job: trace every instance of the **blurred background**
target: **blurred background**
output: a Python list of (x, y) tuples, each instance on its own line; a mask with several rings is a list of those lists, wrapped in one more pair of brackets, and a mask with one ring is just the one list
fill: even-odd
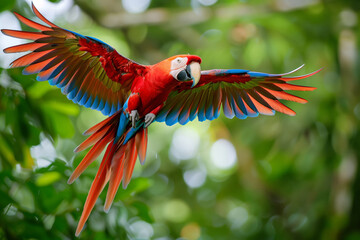
[[(225, 118), (223, 114), (217, 120), (170, 127), (155, 122), (149, 129), (149, 145), (145, 165), (136, 164), (133, 179), (126, 190), (120, 189), (109, 213), (103, 213), (104, 193), (100, 197), (79, 239), (190, 239), (344, 239), (351, 240), (360, 239), (360, 103), (359, 20), (360, 0), (273, 0), (265, 1), (229, 0), (225, 1), (213, 0), (33, 0), (36, 7), (49, 19), (62, 27), (100, 39), (117, 49), (119, 53), (144, 64), (152, 64), (176, 54), (192, 54), (202, 56), (202, 69), (223, 68), (239, 68), (272, 73), (288, 72), (304, 63), (307, 65), (297, 74), (305, 74), (324, 67), (323, 71), (310, 78), (296, 83), (317, 87), (316, 91), (297, 94), (309, 100), (308, 104), (287, 103), (298, 113), (294, 118), (278, 113), (274, 116), (261, 116), (244, 120)], [(5, 55), (1, 50), (0, 64), (0, 239), (72, 239), (89, 188), (100, 161), (94, 162), (74, 184), (69, 185), (65, 182), (85, 153), (74, 154), (72, 150), (86, 138), (80, 134), (91, 126), (105, 118), (102, 114), (74, 104), (61, 94), (60, 90), (35, 80), (35, 75), (23, 76), (20, 69), (7, 69), (10, 62), (21, 55)], [(0, 2), (0, 28), (18, 29), (22, 27), (11, 12), (15, 11), (33, 20), (35, 18), (29, 7), (30, 0), (8, 0)], [(0, 49), (22, 42), (0, 34)]]

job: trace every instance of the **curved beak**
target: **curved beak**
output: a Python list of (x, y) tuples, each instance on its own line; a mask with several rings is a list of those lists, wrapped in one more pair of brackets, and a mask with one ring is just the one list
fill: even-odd
[(197, 62), (192, 62), (186, 67), (186, 71), (191, 78), (193, 83), (191, 87), (194, 87), (199, 82), (201, 75), (201, 68), (199, 63)]

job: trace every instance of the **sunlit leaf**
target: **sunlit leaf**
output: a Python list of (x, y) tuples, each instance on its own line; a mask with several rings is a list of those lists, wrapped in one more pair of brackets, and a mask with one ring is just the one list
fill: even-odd
[(61, 177), (60, 173), (56, 172), (47, 172), (42, 174), (37, 178), (35, 182), (37, 186), (41, 187), (44, 186), (50, 185), (59, 180)]
[(33, 98), (40, 98), (46, 93), (49, 91), (54, 90), (54, 87), (46, 83), (42, 82), (37, 82), (31, 86), (27, 91), (30, 97), (31, 96)]
[(12, 153), (13, 151), (14, 150), (10, 148), (10, 146), (2, 136), (0, 134), (0, 154), (7, 162), (13, 166), (17, 163)]
[(72, 102), (65, 103), (61, 102), (50, 101), (43, 103), (42, 107), (43, 106), (44, 107), (65, 115), (72, 115), (70, 116), (78, 115), (79, 111), (79, 106), (72, 103)]

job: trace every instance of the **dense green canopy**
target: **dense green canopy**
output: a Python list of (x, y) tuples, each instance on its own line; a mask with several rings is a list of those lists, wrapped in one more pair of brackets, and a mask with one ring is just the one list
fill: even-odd
[[(120, 53), (143, 64), (151, 64), (173, 55), (189, 53), (202, 56), (202, 69), (225, 68), (239, 68), (272, 73), (287, 72), (305, 63), (300, 75), (325, 67), (323, 71), (308, 79), (302, 80), (298, 84), (317, 87), (317, 91), (298, 94), (309, 100), (309, 104), (287, 103), (297, 114), (294, 118), (278, 113), (274, 116), (261, 116), (244, 120), (220, 118), (210, 122), (193, 122), (183, 126), (168, 127), (159, 123), (152, 124), (149, 130), (149, 145), (145, 165), (136, 164), (133, 179), (126, 190), (120, 189), (108, 214), (103, 213), (104, 193), (100, 197), (80, 239), (202, 239), (360, 239), (360, 80), (360, 36), (359, 19), (360, 2), (356, 0), (310, 0), (306, 1), (290, 0), (249, 1), (243, 0), (179, 0), (175, 1), (155, 0), (33, 0), (39, 10), (58, 25), (76, 32), (98, 38), (111, 45)], [(101, 113), (74, 105), (56, 88), (35, 80), (35, 75), (25, 76), (21, 74), (22, 69), (6, 69), (14, 57), (0, 53), (0, 152), (0, 239), (73, 239), (75, 230), (90, 185), (99, 165), (97, 160), (72, 186), (66, 183), (68, 178), (85, 153), (74, 154), (72, 150), (86, 138), (81, 133), (104, 118)], [(0, 28), (20, 28), (19, 23), (9, 11), (14, 11), (33, 19), (28, 1), (19, 0), (0, 1)], [(1, 34), (0, 48), (19, 43)]]

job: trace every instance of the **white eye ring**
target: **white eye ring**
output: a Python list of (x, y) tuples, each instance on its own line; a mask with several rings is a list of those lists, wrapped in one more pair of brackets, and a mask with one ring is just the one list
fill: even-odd
[(177, 58), (177, 63), (181, 63), (181, 59), (179, 58)]

